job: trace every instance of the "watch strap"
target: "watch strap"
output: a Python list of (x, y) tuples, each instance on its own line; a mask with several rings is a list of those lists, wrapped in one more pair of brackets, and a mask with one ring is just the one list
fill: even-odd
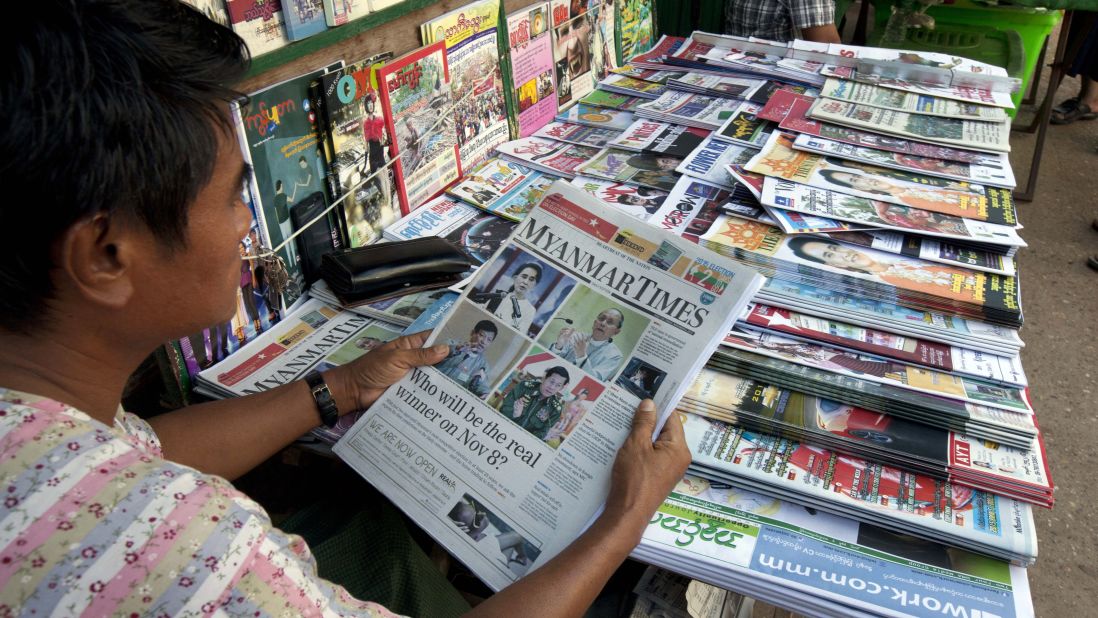
[(324, 425), (330, 428), (335, 426), (339, 418), (339, 412), (335, 401), (321, 372), (314, 370), (306, 374), (305, 380), (309, 387), (321, 420)]

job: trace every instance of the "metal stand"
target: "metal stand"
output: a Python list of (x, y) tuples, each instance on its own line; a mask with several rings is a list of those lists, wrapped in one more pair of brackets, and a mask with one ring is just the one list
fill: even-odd
[(1049, 125), (1055, 95), (1064, 74), (1064, 68), (1063, 64), (1072, 15), (1072, 10), (1066, 10), (1064, 16), (1054, 54), (1049, 82), (1045, 95), (1034, 121), (1028, 126), (1016, 129), (1028, 133), (1037, 132), (1037, 139), (1033, 152), (1028, 178), (1024, 190), (1015, 189), (1013, 196), (1016, 201), (1028, 202), (1033, 200), (1035, 194), (1039, 172), (1040, 162)]

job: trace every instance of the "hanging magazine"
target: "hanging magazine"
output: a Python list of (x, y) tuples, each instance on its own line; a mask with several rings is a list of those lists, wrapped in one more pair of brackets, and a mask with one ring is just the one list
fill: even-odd
[(278, 49), (290, 43), (285, 31), (285, 24), (282, 0), (226, 0), (225, 4), (232, 28), (246, 43), (251, 56), (255, 57)]
[(511, 87), (514, 104), (517, 129), (513, 137), (520, 138), (529, 136), (555, 116), (558, 106), (555, 81), (549, 6), (549, 2), (537, 2), (507, 16)]
[(498, 24), (501, 0), (477, 0), (422, 24), (421, 35), (425, 45), (445, 40), (447, 62), (451, 80), (454, 119), (462, 169), (474, 167), (486, 159), (494, 147), (509, 138), (509, 133), (503, 79), (498, 48)]
[(453, 115), (449, 111), (451, 104), (450, 78), (444, 42), (440, 41), (414, 51), (376, 69), (376, 80), (380, 87), (382, 107), (391, 140), (390, 154), (398, 159), (395, 166), (403, 213), (407, 214), (457, 180), (462, 174)]
[(584, 1), (551, 0), (550, 5), (552, 24), (553, 53), (558, 100), (558, 110), (562, 110), (572, 105), (594, 89), (597, 78), (595, 63), (596, 43), (596, 15), (588, 13), (588, 3)]

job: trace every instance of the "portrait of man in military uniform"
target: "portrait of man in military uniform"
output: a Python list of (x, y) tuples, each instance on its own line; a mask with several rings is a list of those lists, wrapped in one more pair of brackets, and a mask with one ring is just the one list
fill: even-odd
[(543, 441), (550, 430), (561, 418), (565, 405), (565, 400), (561, 393), (571, 379), (565, 367), (557, 365), (547, 369), (542, 378), (533, 378), (520, 381), (507, 391), (500, 406), (500, 413)]

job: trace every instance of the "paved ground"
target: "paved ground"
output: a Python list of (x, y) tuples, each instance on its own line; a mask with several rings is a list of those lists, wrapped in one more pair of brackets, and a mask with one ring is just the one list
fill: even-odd
[[(1019, 214), (1029, 247), (1020, 254), (1023, 306), (1027, 324), (1021, 332), (1026, 345), (1022, 356), (1052, 465), (1052, 475), (1057, 484), (1057, 504), (1051, 511), (1037, 510), (1040, 547), (1037, 565), (1029, 570), (1037, 616), (1098, 616), (1098, 517), (1095, 513), (1098, 488), (1087, 469), (1098, 446), (1098, 410), (1095, 381), (1098, 376), (1098, 273), (1086, 267), (1086, 255), (1098, 255), (1098, 233), (1090, 227), (1098, 212), (1098, 121), (1051, 127), (1041, 160), (1037, 194), (1034, 202), (1020, 205)], [(1015, 133), (1012, 139), (1012, 161), (1019, 178), (1027, 174), (1035, 136)], [(1065, 80), (1056, 100), (1074, 95), (1078, 88), (1077, 80)]]

